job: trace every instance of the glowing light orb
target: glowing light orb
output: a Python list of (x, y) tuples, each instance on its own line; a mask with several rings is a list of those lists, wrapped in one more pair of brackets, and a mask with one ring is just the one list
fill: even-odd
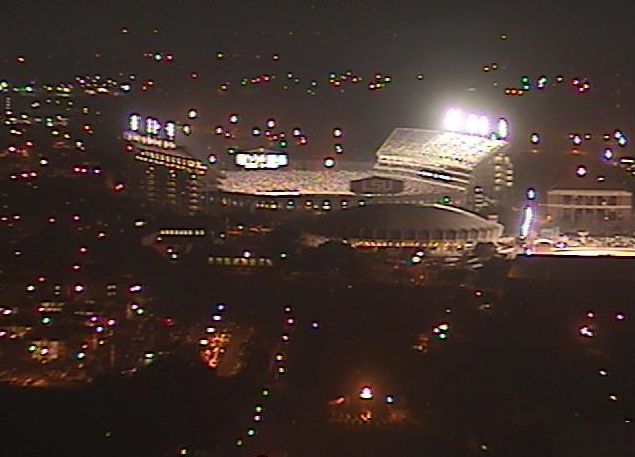
[(576, 174), (578, 177), (582, 177), (586, 176), (588, 172), (587, 168), (583, 165), (579, 165), (576, 169)]
[(369, 400), (373, 398), (373, 391), (371, 387), (369, 386), (363, 386), (360, 391), (359, 394), (359, 398), (365, 400)]
[(533, 144), (539, 144), (541, 140), (541, 138), (539, 134), (537, 133), (532, 133), (530, 136), (530, 142)]
[(334, 167), (336, 163), (335, 159), (328, 157), (326, 158), (325, 158), (323, 162), (323, 166), (326, 168), (330, 168)]

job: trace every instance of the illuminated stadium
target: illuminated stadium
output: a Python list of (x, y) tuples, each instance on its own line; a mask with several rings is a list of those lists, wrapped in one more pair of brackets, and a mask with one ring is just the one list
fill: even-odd
[(467, 191), (474, 182), (479, 166), (485, 165), (488, 159), (505, 148), (508, 143), (500, 139), (453, 132), (405, 128), (399, 128), (394, 130), (377, 152), (377, 161), (374, 168), (376, 175), (419, 181), (427, 181), (450, 190)]
[[(443, 131), (408, 128), (396, 128), (377, 151), (375, 162), (362, 169), (349, 169), (339, 161), (335, 168), (312, 171), (298, 168), (293, 160), (284, 161), (285, 169), (264, 169), (280, 152), (262, 150), (263, 157), (259, 157), (255, 150), (249, 151), (248, 158), (235, 163), (242, 171), (223, 171), (217, 181), (217, 189), (235, 202), (242, 197), (260, 198), (258, 205), (277, 209), (280, 205), (279, 198), (290, 199), (299, 198), (310, 199), (307, 205), (315, 209), (313, 198), (340, 198), (346, 207), (349, 197), (372, 197), (374, 203), (431, 203), (447, 199), (461, 206), (467, 205), (468, 191), (477, 188), (490, 197), (506, 186), (510, 188), (513, 177), (510, 161), (503, 153), (507, 146), (508, 125), (506, 120), (499, 119), (493, 132), (487, 118), (451, 109), (446, 114)], [(293, 207), (297, 203), (306, 205), (306, 201), (290, 202), (286, 205)], [(331, 210), (331, 200), (325, 200), (327, 208)]]
[[(278, 170), (274, 172), (256, 173), (249, 171), (226, 171), (219, 179), (219, 190), (230, 193), (249, 194), (257, 196), (283, 197), (288, 196), (292, 197), (317, 195), (324, 196), (353, 196), (359, 194), (351, 189), (351, 182), (372, 177), (376, 174), (371, 171), (365, 172), (361, 171), (333, 170), (318, 171), (298, 170)], [(425, 183), (406, 182), (401, 193), (410, 195), (425, 194), (434, 191), (434, 187)]]

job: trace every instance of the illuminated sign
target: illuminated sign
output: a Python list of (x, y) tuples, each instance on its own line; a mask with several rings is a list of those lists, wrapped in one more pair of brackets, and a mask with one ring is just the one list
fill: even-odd
[(370, 177), (357, 180), (351, 181), (350, 186), (350, 190), (359, 194), (395, 194), (403, 192), (404, 186), (404, 182), (400, 180), (378, 177)]
[(140, 115), (136, 114), (131, 114), (129, 117), (129, 129), (134, 132), (138, 132), (141, 127), (141, 121), (142, 119)]
[(202, 162), (195, 159), (176, 156), (169, 154), (147, 150), (140, 150), (135, 154), (135, 159), (141, 161), (164, 166), (170, 168), (203, 174), (207, 171), (207, 166)]
[(206, 230), (202, 228), (187, 229), (179, 228), (164, 228), (159, 231), (159, 236), (181, 236), (185, 237), (194, 236), (206, 236)]
[(289, 165), (289, 159), (287, 154), (281, 153), (260, 153), (240, 152), (235, 155), (235, 164), (240, 167), (247, 169), (277, 169), (281, 167)]
[(148, 117), (144, 120), (142, 116), (136, 113), (131, 113), (128, 118), (128, 127), (129, 131), (154, 136), (159, 136), (163, 133), (168, 139), (172, 140), (176, 137), (177, 125), (175, 121), (167, 121), (163, 127), (157, 118)]
[(509, 135), (509, 124), (507, 120), (503, 118), (498, 119), (495, 130), (492, 128), (490, 120), (487, 116), (470, 113), (465, 113), (459, 109), (453, 108), (446, 112), (443, 122), (443, 126), (444, 130), (452, 132), (464, 133), (486, 137), (490, 137), (501, 140), (506, 139)]
[(147, 146), (156, 146), (163, 149), (177, 149), (177, 144), (170, 140), (162, 139), (151, 136), (138, 134), (133, 132), (124, 132), (124, 139), (128, 141), (140, 143)]
[(166, 136), (170, 139), (174, 139), (176, 135), (176, 123), (172, 121), (169, 121), (165, 123), (165, 128), (164, 128)]
[(452, 177), (446, 174), (439, 173), (426, 170), (422, 170), (417, 173), (421, 176), (421, 177), (435, 179), (433, 180), (449, 181), (447, 182), (452, 181)]
[(151, 117), (147, 117), (145, 121), (145, 133), (149, 135), (155, 135), (153, 136), (159, 135), (159, 134), (161, 130), (161, 125), (157, 119)]

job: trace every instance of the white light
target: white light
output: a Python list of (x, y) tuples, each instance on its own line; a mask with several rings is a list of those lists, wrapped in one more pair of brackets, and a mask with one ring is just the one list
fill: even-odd
[(373, 393), (372, 388), (368, 386), (364, 386), (360, 391), (359, 396), (360, 399), (372, 399), (373, 397)]
[(479, 133), (479, 118), (477, 115), (473, 114), (468, 114), (466, 123), (467, 131), (470, 134), (475, 134)]
[(487, 136), (491, 133), (490, 130), (490, 124), (489, 119), (485, 116), (480, 116), (478, 119), (478, 134), (483, 136)]
[(131, 131), (135, 131), (135, 132), (139, 130), (141, 126), (141, 116), (137, 114), (131, 114), (129, 117), (129, 127)]
[(146, 118), (146, 133), (150, 135), (158, 135), (161, 129), (161, 125), (157, 119), (151, 117), (147, 117), (149, 118)]
[(520, 234), (521, 238), (526, 238), (530, 232), (534, 217), (534, 211), (531, 206), (527, 205), (524, 209), (523, 214), (523, 221), (521, 227)]
[(508, 138), (509, 134), (509, 123), (506, 119), (502, 118), (499, 118), (497, 125), (497, 132), (499, 139), (503, 140)]
[(463, 113), (458, 109), (451, 108), (447, 111), (444, 119), (443, 128), (449, 131), (458, 131), (462, 129), (463, 123)]
[(166, 136), (170, 139), (174, 139), (176, 135), (176, 123), (172, 121), (167, 121), (164, 128)]

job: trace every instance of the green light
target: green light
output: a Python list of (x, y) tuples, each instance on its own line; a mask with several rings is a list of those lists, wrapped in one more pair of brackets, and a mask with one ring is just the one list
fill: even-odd
[(40, 320), (42, 324), (47, 325), (51, 323), (52, 321), (52, 320), (49, 316), (46, 316), (42, 317), (41, 320)]
[(267, 388), (263, 388), (262, 391), (262, 396), (264, 396), (265, 397), (270, 395), (270, 390)]
[(450, 196), (443, 196), (441, 200), (441, 203), (445, 205), (448, 205), (452, 203), (452, 200)]
[(256, 405), (254, 409), (255, 411), (255, 412), (259, 413), (263, 412), (264, 408), (260, 405)]
[(32, 344), (27, 347), (27, 351), (33, 353), (31, 352), (35, 352), (37, 350), (37, 346), (34, 344)]
[(247, 435), (251, 437), (251, 436), (255, 436), (256, 432), (256, 430), (252, 428), (249, 428), (247, 431)]
[(239, 438), (240, 439), (236, 439), (236, 446), (239, 447), (243, 446), (243, 440)]
[(278, 146), (281, 148), (286, 148), (288, 144), (287, 140), (283, 139), (278, 142)]

